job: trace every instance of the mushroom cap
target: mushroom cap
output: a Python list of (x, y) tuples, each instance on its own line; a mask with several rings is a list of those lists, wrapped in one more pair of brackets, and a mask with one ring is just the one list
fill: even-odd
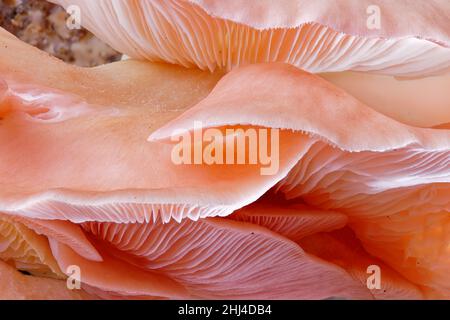
[[(269, 62), (286, 62), (310, 72), (362, 71), (396, 76), (415, 77), (445, 73), (450, 69), (450, 32), (448, 27), (450, 4), (445, 0), (416, 1), (354, 0), (337, 3), (325, 0), (311, 1), (304, 0), (284, 1), (267, 0), (259, 1), (234, 0), (230, 1), (208, 0), (152, 0), (126, 1), (52, 0), (67, 8), (74, 5), (80, 7), (82, 24), (116, 49), (133, 58), (168, 62), (212, 71), (216, 69), (230, 70), (235, 67), (254, 63)], [(373, 27), (373, 19), (381, 21)]]
[[(450, 130), (413, 127), (382, 114), (320, 77), (283, 63), (257, 64), (236, 69), (225, 75), (148, 62), (126, 61), (92, 69), (84, 69), (66, 65), (4, 34), (0, 39), (0, 72), (3, 78), (2, 119), (0, 123), (0, 186), (0, 210), (36, 232), (50, 237), (51, 251), (62, 271), (75, 262), (84, 265), (87, 285), (117, 294), (171, 297), (201, 296), (268, 297), (250, 279), (252, 266), (263, 268), (264, 264), (236, 264), (237, 274), (227, 274), (216, 265), (194, 277), (186, 271), (190, 261), (202, 263), (233, 254), (222, 247), (213, 252), (209, 235), (221, 235), (219, 243), (236, 241), (242, 257), (252, 258), (251, 251), (260, 253), (256, 262), (281, 254), (290, 264), (274, 265), (265, 283), (279, 297), (288, 297), (290, 292), (296, 297), (321, 297), (343, 293), (313, 286), (313, 291), (295, 291), (289, 283), (305, 284), (300, 268), (307, 265), (305, 272), (329, 277), (338, 284), (330, 289), (344, 288), (350, 298), (371, 293), (346, 272), (348, 264), (337, 266), (317, 249), (321, 259), (305, 253), (296, 241), (343, 225), (342, 214), (366, 251), (403, 276), (414, 285), (448, 293), (450, 287), (448, 246), (450, 174)], [(195, 131), (195, 121), (202, 121), (204, 128), (279, 129), (279, 170), (270, 176), (262, 176), (258, 166), (248, 165), (177, 166), (171, 161), (172, 142), (168, 140), (179, 130)], [(233, 220), (232, 212), (258, 201), (264, 196), (279, 196), (326, 211), (328, 225), (305, 211), (293, 212), (299, 220), (310, 219), (305, 234), (294, 235), (285, 228), (286, 209), (280, 209), (276, 225), (265, 224), (266, 219)], [(156, 231), (155, 239), (166, 242), (159, 248), (138, 235)], [(238, 285), (231, 279), (240, 279), (241, 291), (219, 290)], [(178, 236), (191, 240), (186, 243), (170, 242)], [(221, 273), (224, 286), (220, 288), (215, 271)], [(196, 234), (206, 241), (204, 247), (194, 240)], [(158, 254), (168, 254), (168, 260), (157, 260)], [(203, 279), (212, 279), (209, 287), (204, 285)], [(252, 231), (259, 240), (252, 242)], [(270, 246), (274, 251), (259, 251)], [(166, 272), (163, 278), (155, 269)], [(112, 277), (101, 277), (102, 271)], [(49, 220), (64, 220), (53, 224)]]

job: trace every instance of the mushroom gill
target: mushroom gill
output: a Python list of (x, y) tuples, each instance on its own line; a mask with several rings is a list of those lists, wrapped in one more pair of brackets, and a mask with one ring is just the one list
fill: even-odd
[(82, 0), (51, 0), (66, 7), (77, 5), (81, 10), (83, 25), (114, 48), (133, 58), (167, 62), (212, 71), (218, 69), (229, 70), (236, 67), (253, 63), (270, 62), (285, 62), (310, 72), (362, 71), (387, 75), (414, 77), (444, 73), (450, 69), (450, 36), (448, 26), (449, 3), (445, 0), (417, 1), (412, 4), (406, 1), (368, 0), (355, 0), (340, 2), (321, 0), (312, 2), (307, 0), (279, 1), (266, 0), (258, 1), (236, 0), (231, 1), (175, 0), (98, 1)]
[[(4, 216), (22, 225), (28, 231), (46, 237), (54, 259), (64, 274), (70, 264), (82, 267), (82, 288), (96, 297), (195, 298), (309, 298), (342, 297), (356, 299), (379, 299), (424, 298), (430, 293), (448, 298), (450, 291), (449, 265), (450, 157), (450, 130), (414, 127), (380, 113), (324, 79), (285, 63), (265, 63), (236, 68), (226, 75), (168, 65), (137, 61), (125, 61), (90, 69), (69, 66), (21, 43), (5, 32), (0, 32), (1, 119), (0, 125), (0, 210)], [(279, 148), (278, 169), (271, 175), (262, 175), (258, 164), (176, 164), (171, 157), (175, 143), (171, 139), (176, 132), (193, 133), (197, 121), (219, 133), (227, 129), (279, 130), (279, 140), (269, 145), (268, 149)], [(378, 263), (386, 276), (382, 291), (370, 290), (361, 278), (367, 263)], [(330, 252), (323, 243), (333, 243), (336, 249)], [(225, 152), (229, 150), (226, 143), (231, 136), (221, 141)]]

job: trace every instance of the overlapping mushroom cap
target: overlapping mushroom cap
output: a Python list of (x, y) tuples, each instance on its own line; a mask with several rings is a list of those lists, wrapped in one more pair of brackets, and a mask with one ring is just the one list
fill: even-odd
[(77, 5), (81, 10), (81, 23), (116, 49), (134, 58), (162, 61), (209, 70), (222, 69), (229, 70), (235, 67), (252, 63), (271, 62), (286, 62), (310, 72), (325, 72), (350, 70), (372, 72), (389, 75), (415, 77), (446, 72), (450, 67), (450, 32), (448, 27), (450, 4), (445, 0), (416, 1), (356, 0), (336, 2), (325, 0), (314, 1), (302, 0), (234, 0), (230, 1), (212, 0), (145, 0), (133, 1), (111, 0), (94, 1), (86, 0), (51, 0), (66, 7)]
[[(82, 269), (81, 286), (95, 297), (196, 298), (386, 298), (448, 297), (450, 293), (449, 265), (450, 203), (450, 130), (414, 127), (404, 123), (403, 112), (395, 120), (362, 103), (331, 83), (288, 64), (278, 63), (257, 64), (237, 69), (226, 75), (148, 62), (126, 61), (92, 69), (81, 69), (63, 64), (21, 43), (6, 32), (0, 31), (0, 62), (1, 87), (0, 116), (0, 219), (5, 226), (0, 233), (2, 246), (10, 249), (1, 257), (17, 267), (39, 275), (53, 273), (56, 278), (63, 276), (72, 264)], [(173, 147), (170, 138), (174, 132), (195, 130), (195, 121), (202, 121), (204, 128), (279, 129), (279, 168), (271, 175), (261, 175), (260, 165), (176, 165), (171, 158)], [(382, 289), (369, 289), (366, 285), (366, 267), (374, 264), (382, 267)], [(0, 280), (10, 271), (2, 266)], [(49, 287), (59, 285), (49, 280)]]

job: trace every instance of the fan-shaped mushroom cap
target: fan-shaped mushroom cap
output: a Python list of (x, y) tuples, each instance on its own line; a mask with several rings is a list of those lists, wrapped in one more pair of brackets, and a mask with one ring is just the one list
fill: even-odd
[(322, 0), (312, 2), (307, 0), (282, 1), (268, 0), (259, 1), (235, 0), (231, 1), (209, 0), (152, 0), (128, 1), (52, 0), (67, 7), (75, 5), (81, 7), (81, 23), (116, 49), (134, 58), (162, 61), (213, 70), (218, 68), (228, 70), (234, 67), (251, 63), (266, 62), (287, 62), (310, 72), (327, 72), (349, 70), (373, 72), (390, 75), (419, 76), (448, 71), (450, 66), (449, 2), (445, 0), (421, 1), (356, 0), (341, 2)]
[[(369, 252), (383, 259), (410, 279), (415, 279), (419, 284), (449, 289), (447, 270), (450, 257), (445, 249), (448, 244), (448, 225), (450, 168), (449, 164), (450, 146), (450, 131), (443, 129), (423, 129), (404, 125), (370, 109), (328, 83), (286, 65), (273, 64), (269, 65), (252, 65), (224, 77), (209, 96), (172, 123), (165, 126), (151, 136), (155, 139), (167, 138), (175, 128), (192, 128), (193, 120), (202, 121), (213, 127), (243, 123), (250, 125), (289, 129), (309, 134), (298, 162), (275, 189), (290, 199), (301, 199), (312, 206), (346, 213), (350, 218), (350, 224)], [(427, 242), (420, 243), (419, 239), (427, 238)], [(394, 222), (400, 224), (395, 227), (389, 225)]]
[[(195, 246), (201, 244), (192, 240), (199, 233), (206, 244), (205, 250), (211, 246), (209, 235), (220, 235), (221, 243), (228, 241), (246, 245), (238, 247), (243, 257), (254, 257), (247, 251), (253, 245), (258, 246), (252, 252), (272, 246), (278, 250), (266, 252), (257, 258), (271, 257), (274, 269), (263, 269), (271, 275), (265, 284), (277, 288), (273, 294), (286, 298), (286, 292), (295, 292), (297, 297), (322, 297), (330, 293), (322, 287), (314, 287), (314, 292), (296, 291), (288, 284), (304, 284), (301, 273), (291, 273), (305, 265), (305, 273), (319, 270), (344, 288), (350, 297), (359, 296), (360, 283), (354, 288), (354, 278), (346, 276), (345, 269), (308, 255), (295, 243), (280, 235), (242, 221), (197, 219), (225, 215), (274, 193), (322, 210), (343, 213), (366, 250), (406, 277), (412, 284), (429, 287), (438, 292), (450, 291), (448, 237), (450, 224), (450, 130), (412, 127), (382, 114), (321, 78), (282, 63), (259, 64), (237, 69), (224, 76), (173, 66), (127, 61), (93, 69), (70, 67), (18, 42), (0, 31), (0, 75), (4, 78), (0, 121), (0, 210), (12, 218), (25, 219), (20, 223), (51, 238), (51, 250), (63, 272), (70, 263), (81, 263), (86, 268), (86, 284), (121, 294), (146, 294), (152, 297), (185, 297), (193, 294), (202, 297), (212, 292), (217, 296), (230, 294), (230, 291), (220, 292), (220, 285), (214, 281), (237, 275), (222, 274), (222, 278), (215, 271), (224, 271), (214, 265), (197, 279), (187, 272), (163, 277), (154, 274), (152, 269), (165, 268), (164, 262), (157, 261), (152, 254), (168, 253), (174, 270), (187, 270), (189, 258), (194, 262), (210, 261), (218, 257)], [(174, 142), (168, 141), (178, 129), (195, 131), (195, 121), (201, 121), (204, 128), (279, 129), (279, 140), (269, 146), (279, 147), (279, 169), (273, 175), (261, 175), (260, 165), (177, 165), (170, 158)], [(243, 289), (234, 296), (264, 297), (245, 263), (235, 264)], [(156, 229), (169, 247), (144, 242), (143, 261), (127, 255), (136, 255), (141, 233)], [(186, 248), (178, 251), (186, 268), (181, 269), (170, 248)], [(191, 239), (188, 243), (176, 243), (165, 232)], [(277, 264), (276, 251), (292, 263), (287, 265)], [(276, 275), (285, 280), (286, 287), (269, 281)], [(210, 287), (202, 285), (201, 279), (214, 279)], [(291, 233), (282, 227), (274, 230), (289, 237)], [(234, 253), (223, 248), (216, 251), (230, 257)], [(130, 278), (122, 277), (126, 270), (137, 271)], [(104, 247), (112, 244), (125, 254)], [(249, 236), (253, 231), (258, 241), (253, 242)], [(124, 233), (107, 231), (108, 226)], [(125, 242), (135, 237), (130, 248)], [(111, 276), (99, 278), (99, 271)], [(191, 226), (198, 232), (187, 232)], [(47, 223), (46, 220), (67, 220)], [(142, 264), (152, 270), (142, 270)], [(298, 215), (303, 220), (308, 214)]]
[[(29, 55), (34, 53), (39, 60), (45, 55), (14, 40), (3, 39), (9, 48), (1, 47), (0, 71), (8, 84), (7, 93), (0, 104), (6, 111), (0, 123), (0, 144), (4, 151), (0, 165), (2, 184), (9, 187), (1, 189), (0, 211), (21, 212), (27, 217), (49, 219), (57, 218), (80, 222), (86, 221), (143, 222), (162, 216), (164, 220), (189, 218), (193, 219), (213, 215), (228, 215), (235, 209), (255, 200), (269, 187), (275, 184), (295, 164), (299, 146), (293, 149), (288, 141), (298, 139), (295, 134), (285, 132), (281, 134), (287, 141), (280, 146), (282, 156), (280, 160), (281, 170), (272, 176), (261, 176), (258, 166), (230, 166), (225, 170), (212, 166), (198, 166), (188, 169), (174, 164), (171, 158), (173, 145), (146, 141), (152, 132), (204, 98), (222, 75), (170, 66), (127, 61), (89, 70), (72, 67), (53, 59), (46, 58), (47, 66), (30, 62)], [(233, 192), (226, 196), (222, 191), (228, 189), (238, 177), (246, 177), (248, 184), (238, 193)], [(17, 71), (14, 66), (21, 58), (27, 67)], [(67, 176), (78, 171), (77, 178)], [(199, 191), (204, 194), (203, 199), (198, 198)], [(119, 73), (123, 76), (119, 80), (115, 75)], [(108, 159), (104, 166), (100, 159)]]
[[(421, 290), (398, 274), (382, 262), (368, 255), (354, 237), (347, 235), (350, 231), (327, 234), (310, 234), (321, 231), (329, 231), (343, 226), (346, 220), (345, 215), (311, 209), (304, 206), (292, 206), (288, 209), (274, 205), (269, 207), (256, 205), (241, 210), (230, 218), (241, 221), (246, 220), (254, 223), (238, 222), (226, 219), (203, 219), (196, 222), (185, 220), (179, 224), (173, 221), (167, 224), (159, 222), (125, 224), (90, 222), (80, 225), (102, 255), (101, 262), (80, 256), (70, 244), (51, 239), (53, 252), (62, 270), (74, 265), (81, 267), (83, 287), (101, 297), (138, 297), (158, 299), (167, 298), (260, 298), (265, 299), (272, 298), (326, 298), (330, 297), (370, 299), (372, 295), (378, 299), (423, 298)], [(367, 267), (375, 264), (383, 269), (382, 289), (366, 289)], [(287, 238), (295, 240), (310, 252), (324, 259), (319, 259), (306, 253)], [(53, 239), (53, 231), (43, 233)], [(324, 221), (324, 217), (331, 217), (331, 222)], [(323, 222), (311, 228), (318, 220)], [(58, 232), (65, 234), (67, 229)], [(303, 224), (301, 229), (294, 228)]]
[[(195, 221), (185, 220), (180, 223), (173, 221), (165, 225), (160, 221), (144, 224), (123, 224), (90, 222), (83, 225), (88, 234), (93, 236), (98, 247), (103, 248), (104, 262), (96, 263), (81, 258), (66, 246), (56, 243), (52, 244), (53, 251), (62, 268), (72, 264), (79, 265), (84, 271), (85, 282), (106, 291), (116, 292), (125, 295), (147, 295), (164, 298), (184, 297), (210, 299), (245, 299), (249, 298), (270, 299), (321, 299), (336, 296), (351, 298), (371, 298), (366, 288), (360, 285), (338, 267), (304, 253), (298, 245), (266, 229), (250, 224), (217, 218)], [(139, 266), (142, 274), (133, 271), (136, 283), (132, 278), (124, 275), (129, 273), (125, 270), (134, 270), (135, 266)], [(174, 280), (174, 284), (169, 285), (163, 282), (166, 277)], [(327, 285), (322, 285), (316, 278), (321, 278)], [(151, 277), (153, 274), (153, 279), (146, 280), (144, 276)]]
[(306, 251), (335, 264), (339, 265), (364, 286), (367, 286), (367, 268), (377, 266), (382, 274), (382, 280), (379, 288), (369, 288), (373, 296), (377, 299), (422, 299), (423, 295), (421, 289), (411, 283), (380, 260), (369, 256), (349, 228), (342, 228), (347, 219), (345, 215), (336, 212), (315, 210), (304, 205), (278, 206), (264, 203), (246, 207), (233, 214), (230, 218), (242, 221), (250, 221), (255, 224), (263, 226), (284, 236), (298, 243)]

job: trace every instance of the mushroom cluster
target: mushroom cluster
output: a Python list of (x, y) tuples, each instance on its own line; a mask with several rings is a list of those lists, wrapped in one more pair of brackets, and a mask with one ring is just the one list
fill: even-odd
[(450, 3), (446, 0), (417, 1), (365, 0), (330, 1), (284, 0), (51, 0), (67, 8), (78, 7), (83, 26), (130, 59), (93, 68), (80, 68), (57, 60), (0, 29), (0, 287), (0, 298), (27, 299), (284, 299), (450, 299)]

